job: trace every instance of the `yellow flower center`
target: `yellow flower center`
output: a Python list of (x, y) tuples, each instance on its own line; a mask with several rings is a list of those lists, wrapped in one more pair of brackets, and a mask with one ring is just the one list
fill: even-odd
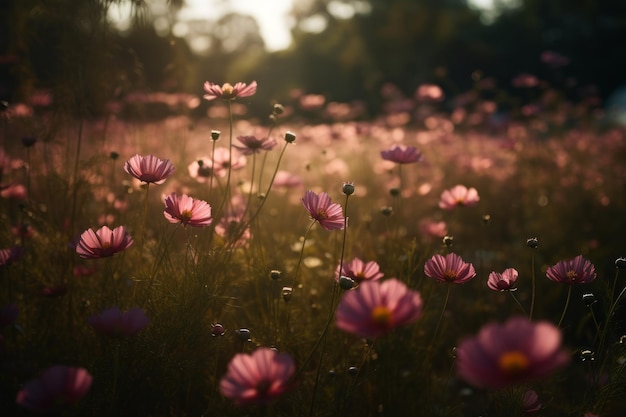
[(328, 215), (326, 211), (322, 209), (319, 209), (317, 212), (317, 219), (327, 219), (328, 217)]
[(190, 221), (192, 218), (192, 212), (189, 210), (183, 210), (181, 214), (181, 219), (184, 221)]
[(512, 351), (504, 353), (500, 357), (498, 363), (500, 370), (509, 375), (513, 376), (518, 375), (522, 373), (528, 369), (529, 365), (529, 361), (528, 357), (524, 354), (518, 351)]
[(390, 310), (385, 306), (379, 306), (374, 308), (371, 314), (372, 322), (378, 326), (383, 327), (389, 327), (391, 323), (392, 318), (392, 314)]
[(450, 281), (454, 281), (457, 277), (457, 272), (449, 269), (444, 272), (444, 276), (445, 280)]
[(230, 96), (232, 96), (234, 89), (232, 85), (228, 83), (224, 83), (222, 87), (222, 95), (226, 98), (230, 98)]
[(567, 278), (573, 281), (578, 277), (577, 273), (575, 271), (571, 270), (566, 273)]

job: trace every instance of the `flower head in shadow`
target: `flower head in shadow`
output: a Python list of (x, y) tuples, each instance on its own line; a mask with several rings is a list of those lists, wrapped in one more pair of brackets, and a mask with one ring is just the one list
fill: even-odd
[(241, 97), (246, 97), (254, 95), (257, 89), (257, 83), (254, 81), (248, 85), (246, 83), (238, 82), (234, 86), (228, 83), (223, 84), (222, 86), (206, 81), (203, 86), (205, 93), (206, 93), (203, 97), (205, 100), (210, 101), (219, 98), (227, 100), (232, 100)]
[(327, 193), (322, 192), (318, 195), (312, 191), (306, 191), (305, 195), (302, 199), (302, 203), (309, 213), (312, 219), (316, 220), (324, 230), (339, 230), (344, 229), (344, 219), (341, 205), (337, 203), (333, 203)]
[(176, 170), (169, 160), (162, 160), (152, 155), (143, 156), (139, 155), (135, 155), (126, 162), (125, 161), (124, 169), (127, 173), (141, 181), (147, 183), (161, 184)]
[(553, 281), (569, 285), (590, 283), (596, 279), (596, 273), (594, 265), (588, 260), (579, 255), (573, 259), (561, 261), (547, 269), (546, 274), (547, 278)]
[(227, 372), (220, 382), (220, 391), (224, 396), (233, 400), (239, 405), (266, 404), (276, 399), (291, 387), (290, 379), (295, 372), (295, 363), (291, 356), (268, 348), (262, 347), (257, 349), (251, 354), (240, 353), (235, 355), (228, 365)]
[(142, 330), (149, 324), (149, 320), (142, 309), (138, 307), (134, 307), (123, 313), (116, 306), (103, 311), (97, 315), (90, 316), (87, 321), (94, 329), (98, 333), (113, 337), (126, 337), (135, 335)]
[(462, 340), (456, 350), (457, 358), (457, 370), (460, 377), (474, 386), (496, 389), (519, 384), (544, 377), (565, 366), (569, 361), (569, 355), (561, 346), (561, 333), (558, 328), (547, 322), (540, 322), (534, 323), (523, 317), (513, 317), (503, 324), (493, 323), (485, 325), (476, 336)]
[(517, 270), (513, 268), (508, 268), (501, 273), (495, 272), (491, 272), (489, 275), (487, 284), (489, 288), (495, 291), (513, 291), (516, 289), (515, 285), (519, 274)]
[(131, 246), (134, 241), (123, 225), (111, 230), (108, 226), (104, 226), (94, 232), (91, 228), (81, 234), (80, 239), (76, 247), (76, 252), (83, 258), (94, 259), (108, 257), (124, 250)]
[(277, 144), (276, 140), (272, 138), (265, 137), (260, 139), (253, 136), (239, 136), (235, 139), (241, 144), (233, 144), (232, 146), (238, 150), (244, 155), (250, 155), (256, 153), (258, 153), (263, 150), (268, 151), (273, 149)]
[(386, 160), (400, 164), (406, 164), (418, 162), (423, 161), (423, 156), (420, 151), (413, 147), (408, 147), (404, 145), (396, 145), (388, 150), (381, 151), (381, 156), (383, 160)]

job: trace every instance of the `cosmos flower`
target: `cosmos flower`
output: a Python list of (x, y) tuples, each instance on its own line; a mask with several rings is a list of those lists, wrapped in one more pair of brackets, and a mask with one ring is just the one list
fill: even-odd
[(98, 333), (114, 337), (125, 337), (134, 335), (145, 328), (149, 324), (149, 320), (142, 309), (138, 307), (134, 307), (123, 313), (116, 306), (103, 311), (97, 315), (90, 316), (87, 321), (94, 329)]
[(462, 284), (470, 280), (476, 276), (475, 270), (472, 264), (464, 262), (460, 256), (453, 253), (448, 253), (445, 257), (439, 254), (435, 255), (425, 263), (424, 270), (425, 274), (429, 277), (435, 279), (440, 282)]
[(7, 266), (13, 263), (21, 258), (24, 254), (24, 248), (20, 246), (12, 246), (14, 247), (4, 249), (0, 249), (0, 266)]
[(125, 161), (124, 169), (127, 173), (143, 182), (157, 184), (161, 184), (176, 170), (169, 160), (162, 160), (152, 155), (143, 156), (139, 155), (135, 155), (126, 162)]
[(379, 264), (374, 261), (363, 262), (360, 258), (356, 257), (351, 261), (343, 264), (342, 271), (340, 273), (340, 266), (338, 265), (335, 272), (335, 278), (338, 282), (341, 275), (352, 279), (358, 284), (364, 281), (377, 280), (383, 277), (385, 275), (380, 270)]
[(287, 171), (281, 171), (283, 170), (277, 172), (273, 184), (273, 186), (277, 188), (295, 188), (301, 186), (303, 182), (302, 178), (298, 176)]
[(394, 328), (412, 323), (421, 316), (423, 303), (419, 293), (410, 289), (399, 280), (394, 278), (384, 281), (364, 281), (354, 290), (346, 291), (337, 308), (336, 315), (336, 327), (362, 338), (373, 338), (387, 334)]
[(215, 149), (212, 159), (208, 157), (204, 157), (189, 165), (189, 170), (190, 176), (201, 182), (205, 182), (211, 175), (215, 175), (217, 177), (225, 177), (227, 174), (229, 169), (233, 171), (242, 169), (246, 167), (247, 163), (246, 157), (236, 149), (232, 149), (232, 158), (231, 153), (227, 148), (220, 147)]
[(291, 356), (262, 346), (250, 354), (239, 353), (232, 358), (228, 365), (227, 372), (220, 382), (220, 391), (222, 395), (233, 400), (239, 405), (266, 404), (277, 398), (291, 387), (290, 379), (295, 372), (295, 363)]
[(57, 365), (46, 369), (38, 379), (34, 379), (27, 382), (17, 395), (16, 403), (28, 410), (36, 412), (55, 412), (65, 406), (75, 404), (86, 395), (90, 388), (92, 381), (92, 377), (86, 369)]
[(310, 214), (311, 218), (315, 220), (326, 230), (339, 230), (344, 229), (344, 219), (341, 205), (337, 203), (333, 203), (327, 193), (322, 192), (318, 195), (312, 191), (306, 191), (305, 195), (301, 200), (304, 206)]
[(463, 339), (456, 349), (457, 359), (457, 370), (460, 377), (475, 386), (497, 389), (545, 377), (569, 363), (569, 356), (565, 350), (561, 348), (561, 333), (558, 328), (547, 322), (540, 322), (534, 323), (523, 317), (513, 317), (503, 324), (493, 323), (483, 326), (477, 336)]
[(480, 200), (477, 190), (474, 188), (468, 188), (463, 185), (457, 185), (449, 189), (443, 191), (440, 198), (439, 207), (445, 210), (451, 210), (459, 206), (475, 206)]
[(215, 233), (222, 238), (233, 248), (238, 248), (246, 246), (251, 238), (252, 237), (249, 225), (244, 223), (240, 214), (228, 214), (228, 213), (222, 217), (215, 227)]
[(396, 145), (389, 150), (381, 151), (381, 156), (383, 160), (386, 160), (401, 164), (406, 164), (410, 163), (419, 162), (424, 159), (422, 154), (414, 147), (409, 147), (402, 145)]
[(596, 273), (594, 265), (588, 260), (582, 257), (582, 255), (579, 255), (573, 259), (561, 261), (547, 269), (546, 274), (547, 278), (553, 281), (569, 285), (590, 283), (596, 279)]
[(501, 273), (495, 272), (491, 272), (489, 275), (487, 284), (489, 288), (495, 291), (512, 291), (516, 289), (515, 286), (518, 276), (518, 271), (513, 268), (508, 268)]
[(272, 138), (267, 138), (267, 137), (258, 139), (254, 136), (239, 136), (235, 139), (240, 142), (242, 145), (233, 144), (232, 146), (240, 151), (244, 155), (250, 155), (256, 153), (258, 153), (262, 150), (268, 151), (274, 148), (277, 144), (276, 140)]
[(208, 101), (220, 98), (227, 100), (232, 100), (239, 97), (246, 97), (254, 95), (257, 89), (257, 84), (254, 80), (249, 86), (245, 83), (239, 82), (233, 86), (228, 83), (223, 84), (221, 87), (206, 80), (203, 87), (206, 94), (202, 97)]
[(171, 223), (181, 223), (185, 226), (201, 227), (208, 226), (212, 223), (211, 207), (206, 201), (194, 199), (184, 194), (181, 197), (172, 192), (165, 200), (165, 204), (164, 217)]
[(112, 230), (107, 226), (103, 226), (95, 232), (91, 228), (81, 234), (80, 239), (76, 247), (76, 252), (83, 258), (94, 259), (112, 256), (116, 253), (123, 251), (133, 244), (132, 238), (124, 226), (120, 226)]

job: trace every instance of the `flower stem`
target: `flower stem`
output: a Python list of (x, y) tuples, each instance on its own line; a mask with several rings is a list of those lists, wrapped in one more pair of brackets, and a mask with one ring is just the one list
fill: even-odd
[(571, 297), (572, 291), (572, 286), (570, 285), (569, 287), (567, 296), (563, 311), (559, 321), (557, 325), (557, 327), (561, 328), (560, 327), (562, 323), (566, 313)]
[(517, 304), (521, 309), (524, 314), (528, 314), (527, 313), (525, 309), (521, 303), (518, 299), (514, 294), (512, 291), (507, 291), (509, 292), (511, 296)]
[(529, 320), (532, 320), (532, 315), (533, 317), (535, 298), (536, 289), (535, 268), (535, 256), (534, 251), (531, 260), (531, 300), (529, 314)]
[(442, 310), (436, 325), (434, 333), (431, 341), (428, 348), (428, 351), (431, 351), (438, 334), (447, 306), (451, 289), (451, 284), (447, 284), (447, 290)]

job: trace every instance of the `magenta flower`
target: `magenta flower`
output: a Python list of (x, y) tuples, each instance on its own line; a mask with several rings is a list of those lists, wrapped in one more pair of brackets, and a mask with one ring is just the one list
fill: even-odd
[(318, 195), (312, 191), (306, 191), (305, 195), (301, 200), (304, 206), (310, 214), (311, 218), (319, 222), (322, 228), (326, 230), (339, 230), (344, 229), (344, 219), (341, 205), (337, 203), (333, 203), (327, 193), (322, 192)]
[(295, 372), (295, 363), (291, 356), (265, 347), (257, 348), (251, 355), (241, 353), (234, 356), (228, 364), (227, 372), (220, 382), (220, 391), (224, 396), (233, 400), (239, 405), (266, 404), (277, 398), (291, 387), (290, 379)]
[(242, 145), (231, 145), (240, 151), (245, 155), (250, 155), (256, 153), (258, 153), (262, 150), (268, 151), (274, 148), (277, 144), (276, 140), (272, 138), (262, 138), (258, 139), (254, 136), (239, 136), (236, 138), (240, 143)]
[(518, 276), (518, 271), (513, 268), (508, 268), (501, 273), (491, 272), (489, 275), (487, 284), (489, 288), (495, 291), (512, 291), (516, 290), (515, 286)]
[(19, 246), (12, 246), (14, 247), (4, 249), (0, 249), (0, 266), (7, 266), (11, 264), (20, 259), (23, 255), (25, 251), (23, 247)]
[(203, 86), (205, 92), (206, 94), (202, 97), (209, 101), (219, 98), (230, 100), (240, 97), (246, 97), (254, 95), (257, 89), (257, 84), (254, 80), (249, 86), (245, 83), (239, 82), (233, 86), (227, 82), (220, 87), (219, 85), (206, 81)]
[(133, 244), (133, 239), (127, 231), (124, 226), (120, 226), (112, 230), (107, 226), (103, 226), (95, 232), (91, 228), (81, 234), (80, 239), (76, 247), (76, 252), (83, 258), (94, 259), (112, 256), (116, 253), (123, 251)]
[(86, 395), (90, 388), (92, 381), (92, 377), (86, 369), (57, 365), (46, 369), (38, 379), (34, 379), (27, 382), (17, 395), (16, 403), (28, 410), (36, 412), (52, 412), (57, 411), (64, 406), (75, 404)]
[(406, 164), (410, 163), (419, 162), (424, 159), (422, 154), (414, 147), (409, 147), (402, 145), (396, 145), (389, 150), (381, 151), (381, 156), (383, 160), (386, 160), (401, 164)]
[(457, 369), (459, 376), (474, 386), (497, 389), (544, 377), (569, 363), (569, 354), (561, 348), (561, 334), (558, 328), (547, 322), (533, 323), (523, 317), (513, 317), (503, 324), (492, 323), (484, 326), (479, 332), (477, 336), (463, 340), (456, 349), (457, 359)]
[(336, 327), (362, 338), (373, 338), (387, 334), (396, 327), (412, 323), (421, 316), (423, 303), (419, 293), (410, 289), (399, 280), (394, 278), (384, 281), (364, 281), (354, 290), (345, 292), (336, 312)]
[(360, 258), (356, 257), (348, 263), (343, 263), (342, 272), (340, 272), (340, 266), (338, 265), (335, 272), (335, 277), (336, 281), (339, 281), (340, 276), (345, 276), (352, 279), (358, 284), (364, 281), (378, 280), (385, 275), (380, 270), (380, 266), (374, 261), (363, 262)]
[(114, 337), (122, 337), (133, 336), (145, 328), (149, 324), (149, 320), (142, 309), (138, 307), (134, 307), (124, 313), (121, 312), (118, 307), (113, 307), (103, 311), (97, 315), (90, 316), (87, 321), (94, 329), (98, 333)]
[(209, 226), (212, 222), (211, 207), (206, 201), (194, 199), (184, 194), (178, 197), (174, 192), (165, 198), (165, 204), (164, 217), (171, 223), (181, 223), (185, 226), (189, 225), (195, 227), (200, 227)]
[(449, 189), (443, 191), (440, 198), (439, 207), (446, 210), (451, 210), (458, 206), (475, 206), (480, 200), (477, 190), (474, 188), (468, 188), (463, 185), (457, 185)]
[(547, 278), (553, 281), (571, 285), (576, 284), (583, 284), (593, 282), (596, 278), (596, 273), (594, 265), (588, 260), (580, 255), (570, 260), (561, 261), (547, 269), (546, 274)]
[(152, 155), (143, 156), (139, 155), (135, 155), (126, 162), (125, 161), (124, 170), (129, 174), (143, 182), (157, 184), (161, 184), (176, 170), (169, 160), (162, 160)]
[(435, 255), (425, 263), (424, 270), (427, 276), (441, 282), (449, 283), (462, 284), (470, 280), (476, 276), (475, 270), (472, 264), (464, 262), (460, 256), (454, 253), (450, 253), (444, 256), (437, 254)]

